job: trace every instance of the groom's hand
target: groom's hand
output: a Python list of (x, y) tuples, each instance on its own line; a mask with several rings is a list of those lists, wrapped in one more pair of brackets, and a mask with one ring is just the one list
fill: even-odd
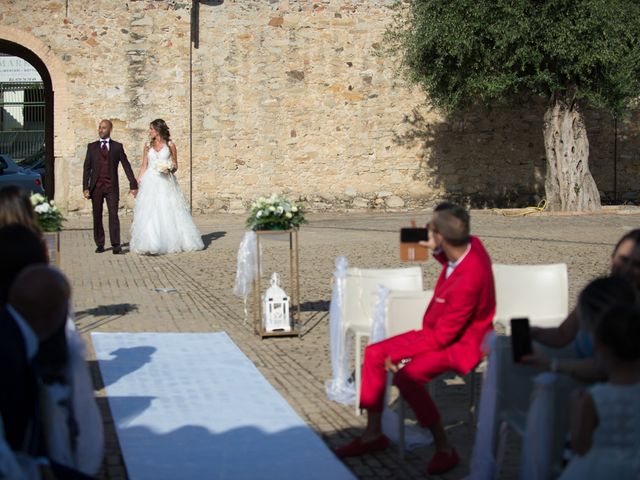
[(90, 197), (90, 191), (88, 190), (84, 190), (83, 193), (83, 195), (85, 199), (89, 199)]
[(134, 197), (136, 197), (138, 192), (138, 189), (132, 189), (128, 192)]

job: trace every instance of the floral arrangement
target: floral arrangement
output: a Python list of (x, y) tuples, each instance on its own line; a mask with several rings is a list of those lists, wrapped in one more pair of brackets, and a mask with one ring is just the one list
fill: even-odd
[(166, 160), (157, 160), (154, 164), (154, 169), (158, 172), (162, 174), (167, 174), (171, 173), (174, 167), (174, 165), (170, 158)]
[(297, 228), (302, 224), (307, 222), (304, 217), (302, 207), (298, 204), (285, 198), (272, 194), (269, 198), (261, 197), (252, 203), (250, 214), (245, 225), (253, 230), (287, 230), (293, 228)]
[(49, 200), (42, 194), (35, 193), (30, 196), (30, 200), (35, 212), (39, 226), (46, 232), (53, 232), (61, 230), (62, 223), (65, 219), (57, 206), (53, 200)]

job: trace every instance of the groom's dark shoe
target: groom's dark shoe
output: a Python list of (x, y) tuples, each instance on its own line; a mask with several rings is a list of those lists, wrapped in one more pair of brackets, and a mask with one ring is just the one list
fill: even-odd
[(115, 246), (113, 246), (112, 253), (115, 254), (122, 254), (122, 247), (119, 245)]
[(104, 246), (97, 246), (96, 250), (95, 248), (95, 253), (101, 253), (105, 251)]

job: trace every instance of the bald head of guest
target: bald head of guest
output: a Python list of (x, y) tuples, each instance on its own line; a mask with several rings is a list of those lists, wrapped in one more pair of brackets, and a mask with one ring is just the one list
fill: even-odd
[(24, 269), (16, 278), (9, 291), (8, 302), (26, 321), (41, 341), (47, 340), (64, 325), (67, 317), (71, 288), (65, 276), (57, 269), (42, 265), (36, 265)]

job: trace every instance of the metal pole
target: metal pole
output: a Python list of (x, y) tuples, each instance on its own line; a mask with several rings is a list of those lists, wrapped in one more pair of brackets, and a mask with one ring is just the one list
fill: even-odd
[(199, 40), (198, 36), (199, 12), (199, 0), (193, 0), (191, 13), (190, 36), (189, 67), (189, 202), (190, 214), (193, 210), (193, 47), (198, 48)]
[(614, 174), (614, 181), (613, 185), (614, 195), (614, 202), (617, 202), (618, 197), (617, 186), (617, 161), (618, 157), (617, 150), (618, 125), (617, 121), (617, 117), (614, 116)]
[(192, 54), (193, 46), (191, 42), (190, 43), (189, 70), (189, 204), (190, 212), (192, 215), (193, 205), (193, 177), (192, 173), (193, 167), (193, 135), (192, 92), (193, 85), (192, 78)]

